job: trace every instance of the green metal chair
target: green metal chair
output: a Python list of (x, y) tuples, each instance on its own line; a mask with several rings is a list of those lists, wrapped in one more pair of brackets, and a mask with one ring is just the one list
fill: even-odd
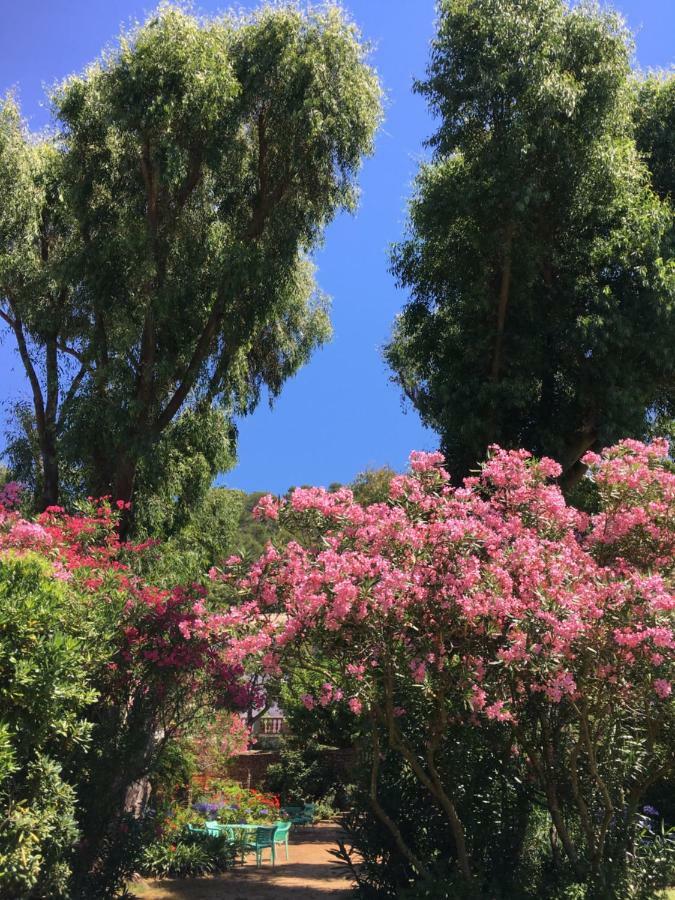
[(274, 837), (274, 841), (275, 845), (285, 844), (285, 848), (286, 860), (289, 861), (289, 851), (288, 847), (289, 835), (292, 826), (292, 822), (284, 822), (281, 821), (277, 822)]
[(301, 806), (290, 806), (282, 807), (281, 811), (285, 814), (287, 818), (290, 822), (298, 827), (302, 827), (313, 824), (316, 810), (316, 804), (312, 803)]
[(280, 809), (281, 811), (292, 824), (299, 825), (305, 824), (305, 819), (303, 809), (303, 807), (297, 806), (285, 806)]
[(256, 857), (256, 866), (261, 867), (263, 854), (266, 849), (270, 850), (272, 864), (274, 867), (276, 858), (275, 849), (275, 833), (278, 826), (260, 826), (256, 829), (255, 836), (255, 841), (246, 841), (245, 846), (247, 850), (255, 851)]
[(316, 813), (316, 803), (305, 803), (303, 809), (303, 814), (306, 819), (308, 824), (313, 824)]

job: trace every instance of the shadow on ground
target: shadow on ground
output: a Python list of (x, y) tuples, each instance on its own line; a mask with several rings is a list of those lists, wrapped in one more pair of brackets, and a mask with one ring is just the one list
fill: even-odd
[(268, 862), (259, 868), (255, 868), (254, 859), (249, 856), (246, 865), (220, 875), (189, 879), (151, 880), (130, 885), (130, 889), (141, 900), (344, 900), (350, 897), (352, 883), (350, 875), (344, 866), (336, 862), (330, 851), (336, 848), (340, 830), (327, 824), (296, 833), (290, 847), (290, 861), (286, 863), (283, 850), (275, 868)]
[(329, 897), (335, 900), (349, 900), (352, 892), (347, 888), (343, 888), (337, 892), (309, 886), (285, 885), (270, 883), (257, 885), (229, 881), (225, 878), (154, 882), (150, 890), (132, 889), (139, 900), (322, 900)]

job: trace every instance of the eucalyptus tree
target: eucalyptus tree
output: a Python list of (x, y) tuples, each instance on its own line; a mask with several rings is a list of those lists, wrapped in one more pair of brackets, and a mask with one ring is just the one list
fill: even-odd
[(0, 317), (9, 327), (27, 377), (32, 400), (30, 407), (19, 405), (16, 418), (28, 426), (28, 433), (33, 437), (39, 472), (35, 485), (37, 504), (42, 507), (57, 503), (59, 496), (59, 440), (72, 402), (87, 372), (87, 366), (78, 349), (80, 342), (78, 335), (84, 325), (73, 312), (74, 285), (69, 281), (67, 273), (73, 238), (73, 223), (63, 197), (62, 180), (63, 157), (56, 143), (48, 138), (32, 139), (21, 119), (16, 102), (10, 95), (0, 103), (0, 191), (3, 201), (0, 211)]
[(438, 26), (426, 79), (415, 84), (439, 122), (431, 141), (432, 159), (420, 168), (410, 206), (409, 234), (392, 250), (393, 273), (410, 294), (385, 353), (395, 377), (426, 423), (438, 431), (455, 475), (467, 474), (493, 442), (555, 456), (564, 465), (564, 483), (572, 485), (584, 469), (579, 460), (586, 450), (623, 436), (643, 434), (664, 379), (672, 379), (675, 367), (672, 348), (675, 335), (673, 267), (666, 241), (673, 209), (655, 194), (647, 167), (636, 148), (633, 130), (634, 98), (630, 39), (619, 16), (589, 3), (570, 7), (561, 0), (440, 0)]
[(653, 188), (663, 198), (675, 203), (675, 72), (652, 72), (646, 78), (635, 81), (636, 99), (634, 115), (637, 147), (644, 157), (652, 174)]
[[(636, 129), (636, 143), (651, 172), (654, 190), (675, 212), (675, 72), (655, 72), (636, 82), (636, 99), (634, 116)], [(675, 438), (675, 374), (671, 366), (665, 366), (663, 373), (659, 394), (654, 403), (653, 414), (653, 430)], [(675, 214), (671, 219), (671, 225), (663, 253), (664, 257), (671, 259), (675, 256)]]
[(252, 15), (199, 19), (179, 8), (164, 5), (146, 23), (122, 35), (118, 45), (80, 75), (69, 79), (54, 92), (53, 105), (59, 129), (60, 189), (75, 226), (66, 281), (72, 289), (71, 315), (81, 325), (79, 350), (86, 369), (69, 409), (64, 443), (76, 457), (89, 491), (131, 501), (141, 467), (152, 468), (158, 447), (183, 411), (199, 417), (215, 405), (223, 410), (225, 427), (233, 414), (251, 412), (266, 388), (271, 398), (331, 333), (326, 300), (317, 288), (310, 256), (337, 211), (354, 209), (357, 198), (355, 179), (363, 155), (371, 152), (380, 113), (380, 87), (357, 31), (336, 6), (303, 13), (295, 6), (266, 5)]

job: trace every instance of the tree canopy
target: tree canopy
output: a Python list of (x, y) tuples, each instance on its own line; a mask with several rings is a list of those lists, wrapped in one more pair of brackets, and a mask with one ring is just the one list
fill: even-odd
[(562, 0), (477, 0), (443, 0), (426, 79), (415, 84), (439, 120), (432, 140), (433, 159), (421, 167), (410, 206), (409, 234), (392, 252), (393, 273), (410, 294), (385, 353), (396, 379), (428, 425), (438, 431), (454, 474), (464, 474), (483, 458), (490, 442), (550, 454), (561, 461), (569, 484), (584, 470), (578, 461), (586, 450), (626, 435), (642, 435), (674, 372), (673, 258), (667, 240), (674, 214), (661, 186), (672, 173), (672, 162), (659, 139), (642, 159), (634, 135), (635, 96), (630, 39), (619, 16), (585, 3), (570, 9)]
[[(173, 422), (187, 407), (197, 416), (217, 403), (228, 416), (253, 410), (265, 388), (272, 398), (330, 332), (326, 301), (315, 285), (310, 255), (336, 211), (356, 206), (355, 176), (363, 155), (370, 152), (380, 113), (380, 89), (354, 26), (334, 7), (305, 14), (293, 6), (265, 6), (251, 15), (201, 20), (175, 7), (164, 6), (143, 25), (123, 34), (118, 45), (80, 75), (69, 79), (54, 92), (53, 102), (60, 135), (49, 147), (57, 166), (54, 195), (34, 197), (37, 178), (29, 163), (35, 152), (10, 100), (4, 106), (5, 130), (0, 167), (10, 181), (15, 156), (26, 171), (1, 236), (2, 309), (18, 338), (48, 359), (69, 352), (82, 366), (67, 384), (68, 412), (61, 427), (63, 448), (73, 454), (80, 479), (90, 492), (130, 500), (139, 473)], [(30, 242), (4, 237), (7, 231), (37, 234), (37, 225), (57, 205), (68, 211), (66, 264), (50, 271), (50, 291), (36, 285), (23, 292)], [(64, 299), (65, 319), (53, 344), (13, 304), (20, 285), (26, 309), (55, 306), (53, 294)], [(34, 417), (38, 431), (42, 430), (38, 397)], [(18, 255), (14, 267), (3, 262)], [(45, 501), (59, 490), (46, 490)]]

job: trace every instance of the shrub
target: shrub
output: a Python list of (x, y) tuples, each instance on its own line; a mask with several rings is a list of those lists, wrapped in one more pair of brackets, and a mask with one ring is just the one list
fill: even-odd
[(211, 794), (197, 801), (193, 808), (201, 811), (205, 818), (214, 818), (223, 823), (233, 822), (258, 823), (262, 824), (273, 822), (279, 819), (280, 802), (278, 797), (272, 794), (249, 788), (245, 788), (236, 783), (223, 781), (212, 783)]
[(225, 777), (232, 758), (248, 749), (251, 738), (251, 731), (242, 717), (238, 714), (230, 711), (206, 709), (204, 715), (194, 722), (186, 742), (193, 756), (196, 769), (200, 772), (221, 778)]
[[(323, 546), (314, 549), (292, 542), (281, 552), (270, 546), (250, 570), (235, 564), (222, 575), (223, 590), (238, 603), (224, 617), (240, 634), (232, 643), (230, 662), (257, 663), (273, 676), (299, 667), (321, 674), (325, 658), (332, 664), (319, 690), (302, 698), (307, 709), (344, 703), (362, 722), (370, 738), (368, 807), (386, 830), (411, 880), (433, 880), (433, 866), (408, 843), (408, 835), (387, 812), (380, 782), (384, 750), (392, 753), (451, 837), (450, 855), (467, 884), (491, 874), (480, 872), (489, 819), (481, 823), (479, 802), (469, 791), (471, 759), (458, 768), (446, 764), (450, 732), (514, 760), (505, 804), (518, 804), (518, 783), (526, 780), (546, 808), (553, 837), (552, 865), (571, 873), (594, 896), (620, 896), (640, 826), (639, 809), (646, 790), (675, 766), (675, 712), (671, 699), (674, 662), (675, 479), (665, 442), (625, 441), (599, 456), (586, 456), (598, 493), (598, 512), (590, 516), (568, 506), (555, 483), (561, 468), (551, 460), (534, 461), (528, 452), (493, 449), (480, 474), (453, 488), (439, 454), (411, 454), (411, 474), (392, 478), (388, 502), (361, 507), (348, 490), (297, 489), (288, 500), (262, 499), (257, 514), (323, 532)], [(508, 837), (508, 827), (499, 825), (498, 840)]]
[[(51, 879), (46, 867), (53, 864), (61, 874), (74, 868), (68, 889), (74, 897), (111, 897), (134, 867), (142, 828), (129, 814), (141, 813), (146, 795), (144, 782), (161, 760), (163, 748), (200, 709), (247, 704), (251, 694), (240, 681), (241, 668), (230, 666), (224, 656), (228, 637), (218, 616), (207, 609), (203, 590), (198, 587), (162, 589), (146, 584), (133, 573), (132, 561), (144, 548), (120, 543), (117, 533), (117, 513), (106, 500), (90, 504), (77, 517), (53, 506), (32, 522), (22, 518), (19, 512), (0, 507), (0, 728), (4, 725), (4, 745), (0, 750), (0, 804), (19, 811), (23, 801), (39, 808), (39, 797), (29, 796), (28, 767), (42, 757), (62, 766), (61, 780), (76, 793), (78, 826), (84, 839), (74, 855), (55, 831), (48, 834), (62, 850), (60, 859), (36, 848), (32, 858), (42, 860), (38, 879)], [(12, 834), (0, 832), (0, 853), (11, 854)], [(42, 832), (31, 829), (33, 844)]]
[(96, 620), (87, 607), (52, 578), (49, 565), (32, 552), (21, 557), (14, 551), (0, 556), (0, 780), (0, 887), (7, 896), (63, 896), (67, 890), (72, 852), (79, 833), (75, 818), (75, 791), (62, 775), (62, 763), (90, 742), (91, 727), (85, 712), (97, 695), (92, 686), (92, 665), (99, 660), (100, 641), (95, 638)]
[(0, 883), (3, 897), (59, 898), (68, 896), (68, 888), (71, 872), (69, 861), (79, 833), (75, 817), (75, 795), (72, 787), (62, 780), (60, 766), (48, 758), (38, 754), (26, 765), (23, 778), (15, 780), (11, 787), (4, 781), (1, 794), (3, 822), (0, 826)]
[(212, 853), (202, 844), (179, 842), (175, 844), (168, 844), (160, 842), (155, 842), (147, 847), (143, 852), (140, 861), (140, 870), (142, 875), (153, 877), (183, 876), (188, 877), (199, 876), (214, 871), (215, 867)]
[(341, 788), (343, 779), (325, 755), (322, 748), (313, 743), (303, 746), (285, 746), (281, 749), (279, 762), (271, 764), (268, 768), (265, 777), (265, 786), (267, 790), (279, 795), (284, 804), (291, 805), (306, 802), (323, 800), (329, 798), (335, 799), (336, 791)]

